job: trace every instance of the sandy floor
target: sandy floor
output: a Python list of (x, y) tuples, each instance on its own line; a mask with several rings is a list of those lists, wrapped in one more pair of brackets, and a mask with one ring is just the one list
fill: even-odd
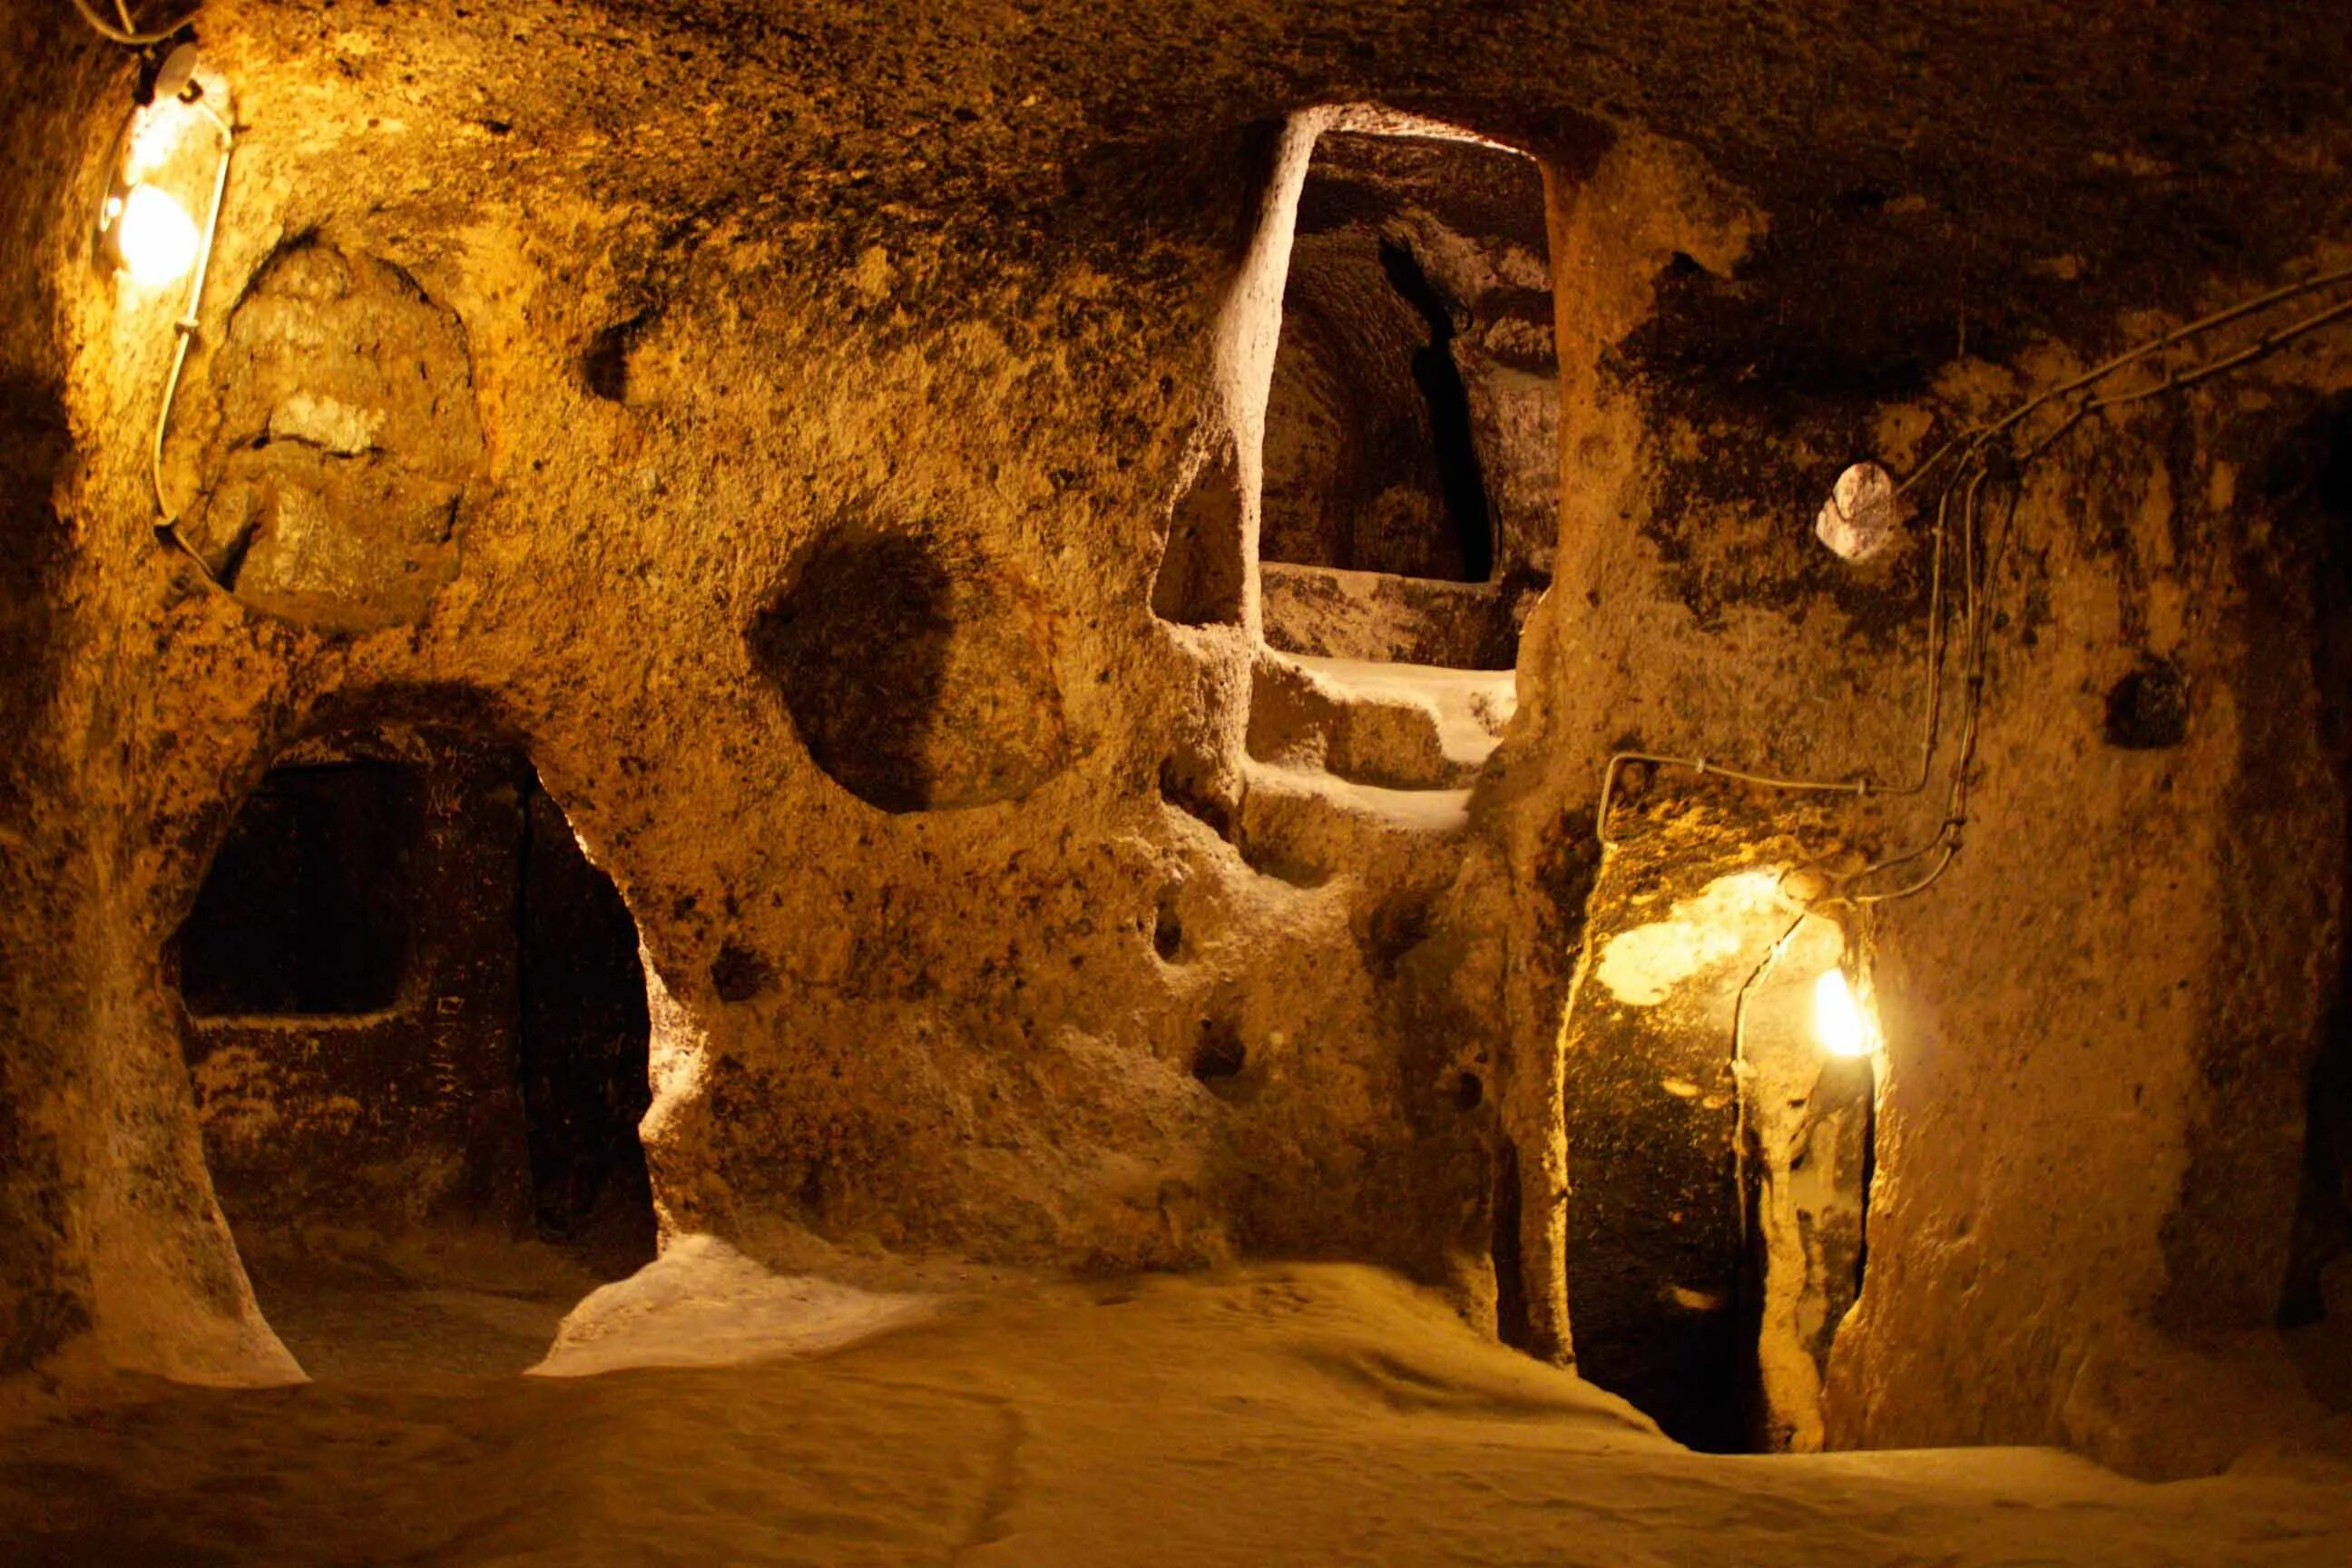
[[(2011, 1450), (1726, 1460), (1681, 1451), (1612, 1398), (1486, 1343), (1408, 1289), (1371, 1271), (1333, 1266), (1087, 1286), (1013, 1288), (929, 1308), (854, 1347), (814, 1357), (566, 1377), (449, 1376), (404, 1370), (436, 1337), (436, 1312), (480, 1355), (509, 1362), (545, 1304), (509, 1294), (492, 1310), (430, 1283), (393, 1311), (409, 1350), (305, 1387), (245, 1394), (173, 1389), (15, 1434), (0, 1464), (0, 1561), (12, 1564), (319, 1563), (976, 1564), (1674, 1564), (2352, 1563), (2352, 1471), (2312, 1469), (2149, 1488), (2053, 1452)], [(625, 1342), (694, 1355), (712, 1345), (713, 1312), (759, 1314), (738, 1268), (693, 1312), (697, 1275), (601, 1308), (611, 1332), (574, 1321), (609, 1355)], [(312, 1366), (324, 1373), (318, 1335), (370, 1322), (356, 1284), (309, 1318)], [(841, 1316), (845, 1300), (782, 1281), (777, 1296)], [(760, 1353), (748, 1333), (727, 1354)]]
[(552, 1247), (486, 1236), (460, 1235), (438, 1237), (433, 1244), (387, 1247), (373, 1238), (350, 1249), (240, 1237), (242, 1257), (262, 1308), (279, 1336), (311, 1377), (331, 1382), (396, 1383), (449, 1373), (487, 1378), (519, 1374), (542, 1358), (566, 1314), (608, 1276)]

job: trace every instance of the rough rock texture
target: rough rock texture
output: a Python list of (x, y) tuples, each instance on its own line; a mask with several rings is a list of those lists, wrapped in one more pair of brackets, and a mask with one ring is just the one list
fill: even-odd
[(1518, 630), (1540, 595), (1531, 584), (1466, 584), (1267, 562), (1260, 572), (1268, 646), (1307, 657), (1381, 660), (1459, 669), (1510, 669), (1515, 665)]
[[(437, 814), (429, 839), (421, 817), (423, 782), (397, 766), (338, 762), (268, 773), (245, 805), (178, 938), (190, 1021), (185, 1047), (209, 1169), (234, 1225), (356, 1224), (373, 1217), (414, 1222), (463, 1201), (510, 1224), (526, 1217), (523, 1121), (511, 1037), (520, 1005), (511, 947), (517, 919), (512, 853), (522, 824), (510, 780), (500, 813), (479, 809), (485, 782), (446, 769), (430, 786), (476, 809)], [(352, 985), (326, 954), (305, 952), (268, 916), (290, 912), (313, 944), (320, 936), (373, 960)], [(233, 948), (247, 968), (275, 968), (290, 984), (220, 984), (215, 951)], [(310, 887), (320, 863), (363, 867), (370, 886)], [(349, 787), (385, 776), (406, 786), (401, 811), (370, 812), (384, 791)], [(327, 830), (298, 819), (313, 802), (343, 797)]]
[[(1903, 475), (1944, 435), (2140, 338), (2346, 254), (2347, 128), (2335, 16), (2192, 3), (2083, 16), (2004, 2), (1935, 18), (1792, 6), (1119, 5), (1108, 11), (614, 3), (331, 8), (214, 0), (201, 29), (246, 126), (185, 397), (266, 446), (220, 451), (189, 414), (173, 479), (288, 543), (271, 594), (218, 592), (154, 539), (146, 455), (176, 306), (93, 267), (89, 234), (137, 64), (22, 0), (5, 8), (0, 313), (0, 1367), (286, 1376), (215, 1203), (163, 955), (238, 803), (297, 738), (420, 713), (524, 750), (635, 916), (646, 955), (654, 1081), (643, 1139), (669, 1234), (807, 1226), (845, 1243), (1100, 1269), (1310, 1252), (1395, 1265), (1547, 1354), (1569, 1352), (1564, 1019), (1599, 855), (1590, 827), (1603, 759), (1623, 741), (1831, 775), (1912, 765), (1926, 584), (1916, 541), (1857, 569), (1819, 550), (1809, 525), (1838, 470), (1868, 455)], [(2352, 366), (2341, 334), (2314, 336), (2233, 378), (2095, 416), (2024, 471), (1997, 565), (1976, 812), (1954, 869), (1875, 926), (1885, 1031), (1866, 1283), (1832, 1352), (1823, 1417), (1832, 1444), (2068, 1440), (2149, 1470), (2226, 1462), (2229, 1420), (2174, 1433), (2146, 1390), (2257, 1392), (2273, 1434), (2307, 1412), (2221, 1352), (2285, 1366), (2270, 1328), (2290, 1274), (2342, 1214), (2307, 1196), (2307, 1097), (2338, 983), (2346, 771), (2319, 677), (2338, 549), (2321, 526)], [(1541, 159), (1555, 297), (1561, 489), (1550, 589), (1518, 645), (1516, 717), (1471, 785), (1402, 788), (1248, 753), (1270, 605), (1257, 572), (1266, 414), (1295, 216), (1315, 137), (1367, 102), (1442, 120)], [(852, 518), (951, 568), (945, 606), (812, 602), (790, 624), (841, 626), (776, 666), (773, 611)], [(340, 257), (401, 352), (295, 363), (255, 310), (344, 321), (270, 280), (290, 256)], [(1933, 800), (1843, 812), (1839, 840), (1882, 850), (1933, 830)], [(310, 390), (392, 411), (370, 450)], [(424, 363), (432, 395), (331, 388)], [(929, 706), (888, 676), (947, 646)], [(879, 805), (840, 773), (882, 763)]]
[(1683, 1451), (1618, 1399), (1492, 1343), (1390, 1275), (1340, 1264), (1260, 1266), (1219, 1276), (1006, 1287), (912, 1322), (905, 1298), (787, 1276), (694, 1238), (642, 1275), (583, 1301), (544, 1373), (625, 1369), (618, 1375), (446, 1379), (423, 1387), (346, 1383), (265, 1394), (163, 1388), (143, 1405), (23, 1433), (0, 1458), (0, 1548), (17, 1561), (300, 1563), (493, 1559), (623, 1563), (653, 1560), (867, 1568), (1001, 1557), (1034, 1568), (1179, 1563), (1898, 1562), (1927, 1548), (1948, 1568), (2256, 1565), (2260, 1568), (2336, 1568), (2352, 1550), (2338, 1471), (2284, 1466), (2156, 1489), (2050, 1450), (1724, 1459)]
[[(1616, 846), (1586, 905), (1585, 960), (1562, 1042), (1571, 1173), (1566, 1205), (1566, 1276), (1580, 1373), (1650, 1411), (1671, 1435), (1703, 1449), (1821, 1447), (1822, 1362), (1861, 1278), (1864, 1161), (1838, 1159), (1849, 1100), (1867, 1105), (1870, 1068), (1827, 1081), (1811, 1020), (1814, 981), (1843, 959), (1847, 943), (1829, 913), (1812, 914), (1788, 890), (1834, 860), (1832, 843), (1813, 822), (1801, 837), (1781, 830), (1792, 822), (1662, 791), (1622, 787), (1612, 828)], [(1857, 1153), (1867, 1110), (1850, 1118)]]
[(275, 616), (348, 629), (422, 618), (433, 594), (457, 572), (460, 507), (480, 479), (483, 448), (462, 327), (394, 266), (307, 238), (284, 248), (264, 266), (234, 307), (210, 377), (211, 408), (193, 417), (203, 426), (202, 512), (191, 533), (217, 577), (249, 603)]

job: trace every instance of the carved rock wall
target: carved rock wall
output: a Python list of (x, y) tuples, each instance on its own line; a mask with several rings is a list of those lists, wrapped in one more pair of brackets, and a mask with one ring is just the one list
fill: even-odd
[[(246, 125), (170, 478), (212, 495), (204, 547), (251, 546), (225, 594), (156, 542), (145, 457), (176, 308), (92, 267), (89, 231), (135, 68), (20, 6), (7, 12), (5, 374), (0, 961), (0, 1290), (7, 1363), (283, 1376), (215, 1205), (163, 956), (238, 804), (290, 742), (339, 726), (455, 716), (525, 748), (638, 924), (652, 1019), (651, 1186), (667, 1226), (1093, 1268), (1200, 1264), (1244, 1249), (1391, 1263), (1555, 1354), (1574, 1337), (1562, 1234), (1574, 1155), (1560, 1044), (1597, 859), (1589, 825), (1603, 757), (1626, 740), (1828, 773), (1912, 753), (1924, 577), (1916, 547), (1857, 572), (1818, 552), (1806, 527), (1838, 468), (1870, 454), (1904, 471), (1941, 435), (2132, 340), (2339, 253), (2346, 114), (2324, 16), (2255, 29), (2212, 3), (2136, 12), (2100, 34), (2011, 5), (1965, 42), (1771, 6), (1737, 34), (1698, 0), (1622, 11), (1138, 5), (1104, 18), (953, 7), (918, 17), (434, 1), (367, 14), (215, 0), (204, 29)], [(2150, 1468), (2212, 1462), (2229, 1424), (2179, 1439), (2116, 1392), (2200, 1329), (2259, 1331), (2292, 1258), (2309, 1068), (2335, 986), (2344, 811), (2312, 668), (2311, 542), (2255, 476), (2347, 381), (2340, 341), (2315, 338), (2241, 380), (2096, 421), (2028, 472), (1997, 571), (1978, 814), (1956, 870), (1884, 922), (1878, 983), (1887, 1026), (1867, 1284), (1830, 1358), (1828, 1435), (1842, 1443), (2067, 1439)], [(1560, 396), (1554, 582), (1518, 646), (1516, 714), (1466, 784), (1397, 790), (1249, 755), (1267, 590), (1255, 571), (1265, 415), (1305, 140), (1296, 110), (1382, 100), (1495, 137), (1544, 160)], [(2178, 744), (2108, 744), (2110, 691), (2158, 660), (2179, 676)], [(832, 570), (849, 518), (947, 579), (927, 613), (894, 573)], [(1933, 824), (1882, 801), (1838, 835), (1897, 847)], [(2170, 736), (2166, 682), (2141, 681), (2123, 732)], [(1171, 525), (1206, 564), (1163, 570)], [(2206, 114), (2160, 90), (2195, 71)]]

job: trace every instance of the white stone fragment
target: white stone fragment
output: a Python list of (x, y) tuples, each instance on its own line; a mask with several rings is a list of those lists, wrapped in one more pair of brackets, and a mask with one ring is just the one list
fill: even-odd
[(1879, 464), (1866, 461), (1850, 466), (1839, 476), (1832, 498), (1820, 509), (1815, 524), (1816, 538), (1841, 558), (1858, 563), (1876, 554), (1893, 538), (1896, 523), (1894, 481)]
[(332, 396), (297, 391), (285, 397), (271, 412), (268, 432), (273, 440), (293, 440), (314, 446), (337, 456), (359, 456), (376, 448), (386, 419), (385, 410), (355, 407)]

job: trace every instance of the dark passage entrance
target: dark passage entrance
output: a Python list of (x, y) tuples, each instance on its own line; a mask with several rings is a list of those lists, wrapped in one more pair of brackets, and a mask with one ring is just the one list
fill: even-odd
[(263, 779), (233, 824), (173, 944), (201, 1127), (215, 1187), (272, 1322), (313, 1373), (398, 1366), (510, 1372), (538, 1358), (560, 1314), (597, 1281), (628, 1273), (653, 1257), (656, 1222), (637, 1126), (647, 1107), (648, 1012), (634, 922), (613, 883), (587, 861), (568, 823), (520, 752), (453, 736), (404, 732), (309, 743)]
[(533, 788), (524, 816), (522, 893), (519, 941), (520, 1009), (520, 1055), (536, 1225), (541, 1236), (589, 1247), (615, 1265), (642, 1263), (653, 1255), (651, 1192), (637, 1127), (650, 1102), (647, 1071), (649, 1017), (634, 922), (612, 881), (587, 861), (567, 820), (551, 797)]
[[(2341, 1408), (2352, 1409), (2352, 1359), (2342, 1353), (2352, 1340), (2352, 937), (2340, 944), (2336, 996), (2307, 1084), (2304, 1177), (2278, 1312), (2280, 1327), (2296, 1331), (2315, 1391)], [(2321, 725), (2339, 784), (2352, 799), (2352, 397), (2338, 396), (2314, 411), (2274, 464), (2268, 489), (2293, 534), (2307, 542), (2318, 634), (2313, 653), (2318, 689), (2323, 693)], [(2352, 820), (2347, 820), (2345, 883), (2352, 888)]]
[(417, 774), (400, 765), (363, 761), (274, 769), (248, 799), (200, 893), (183, 937), (183, 994), (189, 1013), (201, 1016), (364, 1014), (391, 1006), (407, 958), (411, 864), (422, 822)]
[(1557, 379), (1541, 171), (1530, 158), (1465, 137), (1330, 130), (1318, 137), (1300, 195), (1266, 415), (1259, 553), (1268, 643), (1287, 652), (1470, 668), (1510, 668), (1519, 623), (1548, 580), (1558, 522)]
[(1468, 392), (1454, 356), (1454, 311), (1405, 241), (1349, 225), (1326, 233), (1301, 234), (1286, 298), (1283, 334), (1269, 405), (1261, 559), (1428, 578), (1483, 583), (1493, 570), (1495, 524), (1472, 427)]
[[(1585, 904), (1587, 952), (1563, 1041), (1562, 1114), (1569, 1168), (1563, 1267), (1571, 1334), (1579, 1375), (1633, 1402), (1677, 1441), (1707, 1452), (1818, 1449), (1826, 1433), (1822, 1393), (1837, 1333), (1858, 1299), (1863, 1280), (1876, 1086), (1874, 1062), (1826, 1050), (1816, 1025), (1818, 986), (1850, 958), (1846, 931), (1819, 915), (1795, 924), (1779, 889), (1782, 865), (1749, 859), (1741, 847), (1763, 838), (1753, 819), (1690, 807), (1665, 792), (1620, 812), (1613, 824), (1620, 836)], [(1819, 865), (1839, 851), (1820, 836), (1791, 859)]]

